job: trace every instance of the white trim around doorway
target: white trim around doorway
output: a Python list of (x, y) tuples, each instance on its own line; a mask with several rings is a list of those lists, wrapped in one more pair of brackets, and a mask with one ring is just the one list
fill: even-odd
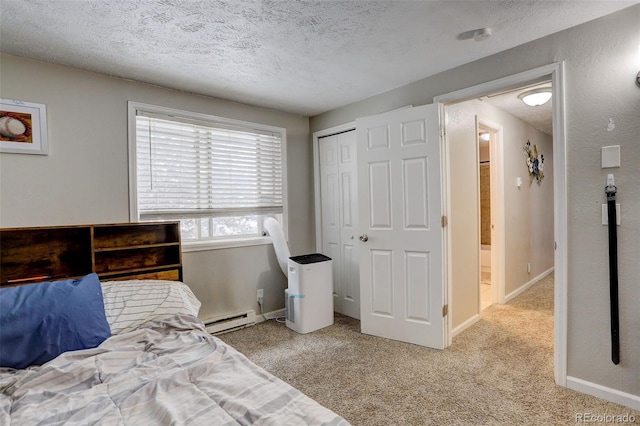
[[(554, 376), (556, 384), (566, 387), (567, 383), (567, 259), (568, 255), (566, 166), (566, 137), (564, 83), (564, 62), (558, 62), (513, 75), (435, 97), (433, 102), (438, 104), (441, 120), (444, 126), (444, 110), (445, 104), (460, 102), (519, 86), (544, 77), (551, 76), (553, 91), (553, 145), (554, 167), (554, 236), (556, 248), (554, 258), (555, 281), (554, 296)], [(441, 155), (442, 173), (442, 194), (448, 194), (450, 189), (448, 171), (448, 145), (445, 140)], [(450, 258), (450, 232), (445, 231), (445, 258)], [(451, 301), (452, 290), (450, 280), (451, 274), (446, 274), (446, 296)], [(443, 195), (443, 215), (450, 211), (449, 197)], [(447, 321), (447, 328), (445, 332), (451, 345), (451, 321)], [(451, 261), (445, 261), (446, 267), (450, 268)]]
[(491, 244), (491, 264), (492, 298), (493, 303), (497, 303), (501, 304), (505, 303), (505, 248), (506, 242), (505, 238), (504, 197), (504, 183), (503, 144), (504, 137), (503, 128), (501, 124), (478, 117), (478, 123), (493, 132), (494, 136), (490, 146), (490, 156), (492, 165), (490, 175), (491, 206), (492, 240), (496, 242)]

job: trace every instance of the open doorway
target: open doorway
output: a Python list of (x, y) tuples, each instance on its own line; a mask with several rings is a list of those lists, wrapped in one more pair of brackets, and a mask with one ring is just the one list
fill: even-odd
[(477, 138), (479, 157), (478, 174), (480, 209), (480, 285), (480, 310), (482, 311), (496, 302), (493, 292), (496, 286), (492, 286), (492, 231), (493, 227), (492, 212), (492, 193), (495, 194), (491, 187), (492, 182), (491, 175), (492, 170), (491, 147), (495, 142), (495, 131), (481, 123), (478, 123), (478, 133)]
[[(501, 79), (436, 97), (433, 101), (439, 104), (444, 127), (445, 171), (443, 188), (446, 196), (444, 213), (449, 215), (450, 228), (444, 233), (448, 247), (447, 268), (447, 293), (450, 311), (447, 327), (450, 345), (455, 335), (480, 320), (480, 233), (479, 196), (476, 191), (478, 178), (470, 183), (460, 177), (474, 175), (479, 166), (479, 151), (476, 142), (478, 127), (471, 126), (473, 147), (457, 147), (453, 141), (456, 136), (455, 123), (470, 118), (477, 123), (483, 119), (492, 120), (481, 112), (451, 109), (467, 102), (488, 105), (482, 98), (495, 94), (500, 94), (531, 85), (550, 81), (553, 88), (551, 145), (546, 146), (531, 139), (529, 146), (538, 145), (538, 153), (543, 154), (545, 176), (540, 187), (536, 179), (532, 183), (526, 166), (525, 149), (531, 136), (531, 132), (517, 133), (507, 132), (505, 123), (494, 120), (504, 131), (500, 142), (503, 146), (502, 170), (503, 176), (498, 183), (502, 183), (503, 221), (502, 234), (498, 236), (505, 244), (496, 244), (492, 234), (492, 246), (501, 246), (511, 257), (510, 270), (506, 267), (495, 270), (492, 257), (492, 285), (496, 276), (502, 274), (505, 301), (518, 296), (536, 278), (546, 273), (554, 272), (554, 376), (557, 384), (566, 386), (566, 322), (567, 314), (566, 285), (567, 227), (566, 204), (565, 133), (563, 87), (563, 63), (556, 63)], [(542, 238), (550, 241), (543, 255), (552, 259), (548, 269), (540, 272), (535, 265), (544, 266), (540, 259), (533, 260), (520, 256), (509, 248), (510, 237), (517, 233), (526, 235), (523, 245), (535, 244)], [(532, 203), (545, 209), (544, 217), (552, 217), (552, 223), (541, 221), (542, 216), (511, 202), (510, 196), (530, 195), (521, 188), (536, 190)], [(514, 157), (507, 157), (507, 147), (517, 153)], [(514, 275), (524, 275), (524, 281), (514, 280)], [(505, 233), (510, 219), (516, 224)], [(470, 212), (475, 215), (470, 219), (463, 217)], [(542, 192), (540, 188), (547, 192), (543, 198), (538, 197)], [(456, 244), (465, 239), (469, 244)], [(462, 254), (456, 247), (464, 247)]]
[(549, 103), (535, 107), (526, 106), (518, 97), (523, 92), (544, 87), (550, 89), (550, 81), (538, 81), (494, 94), (447, 105), (447, 142), (450, 154), (451, 243), (452, 281), (452, 294), (451, 307), (456, 334), (477, 321), (482, 310), (494, 303), (503, 303), (512, 299), (554, 270), (554, 216), (552, 111)]
[[(479, 248), (480, 266), (480, 311), (494, 303), (503, 303), (512, 299), (553, 271), (554, 222), (553, 159), (553, 116), (551, 96), (552, 88), (551, 80), (541, 80), (486, 95), (475, 100), (482, 104), (474, 107), (477, 114), (479, 219), (480, 244)], [(522, 98), (531, 92), (542, 99), (526, 99), (527, 103)]]

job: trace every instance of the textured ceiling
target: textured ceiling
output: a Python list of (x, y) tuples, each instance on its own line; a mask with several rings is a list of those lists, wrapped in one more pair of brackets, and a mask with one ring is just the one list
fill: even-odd
[[(332, 1), (211, 0), (205, 1), (171, 0), (0, 0), (0, 47), (3, 52), (188, 91), (310, 116), (359, 100), (619, 10), (639, 1), (393, 1)], [(486, 41), (476, 42), (470, 38), (474, 29), (490, 26), (494, 35)]]

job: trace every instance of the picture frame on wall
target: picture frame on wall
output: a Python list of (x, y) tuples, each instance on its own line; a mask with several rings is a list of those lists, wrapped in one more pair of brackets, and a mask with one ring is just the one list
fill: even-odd
[(47, 129), (46, 116), (46, 106), (42, 104), (27, 102), (16, 100), (0, 99), (0, 152), (6, 153), (29, 154), (48, 155)]

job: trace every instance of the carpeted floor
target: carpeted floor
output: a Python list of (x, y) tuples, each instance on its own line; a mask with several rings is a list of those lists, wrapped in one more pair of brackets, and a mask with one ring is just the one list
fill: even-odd
[(577, 413), (622, 415), (630, 413), (640, 425), (640, 412), (554, 385), (553, 373), (553, 275), (549, 275), (507, 305), (494, 305), (484, 310), (480, 321), (454, 338), (452, 346), (442, 351), (360, 334), (359, 321), (337, 314), (333, 326), (304, 335), (297, 334), (280, 323), (269, 321), (244, 329), (218, 336), (259, 365), (345, 418), (354, 425), (551, 425), (576, 424)]

